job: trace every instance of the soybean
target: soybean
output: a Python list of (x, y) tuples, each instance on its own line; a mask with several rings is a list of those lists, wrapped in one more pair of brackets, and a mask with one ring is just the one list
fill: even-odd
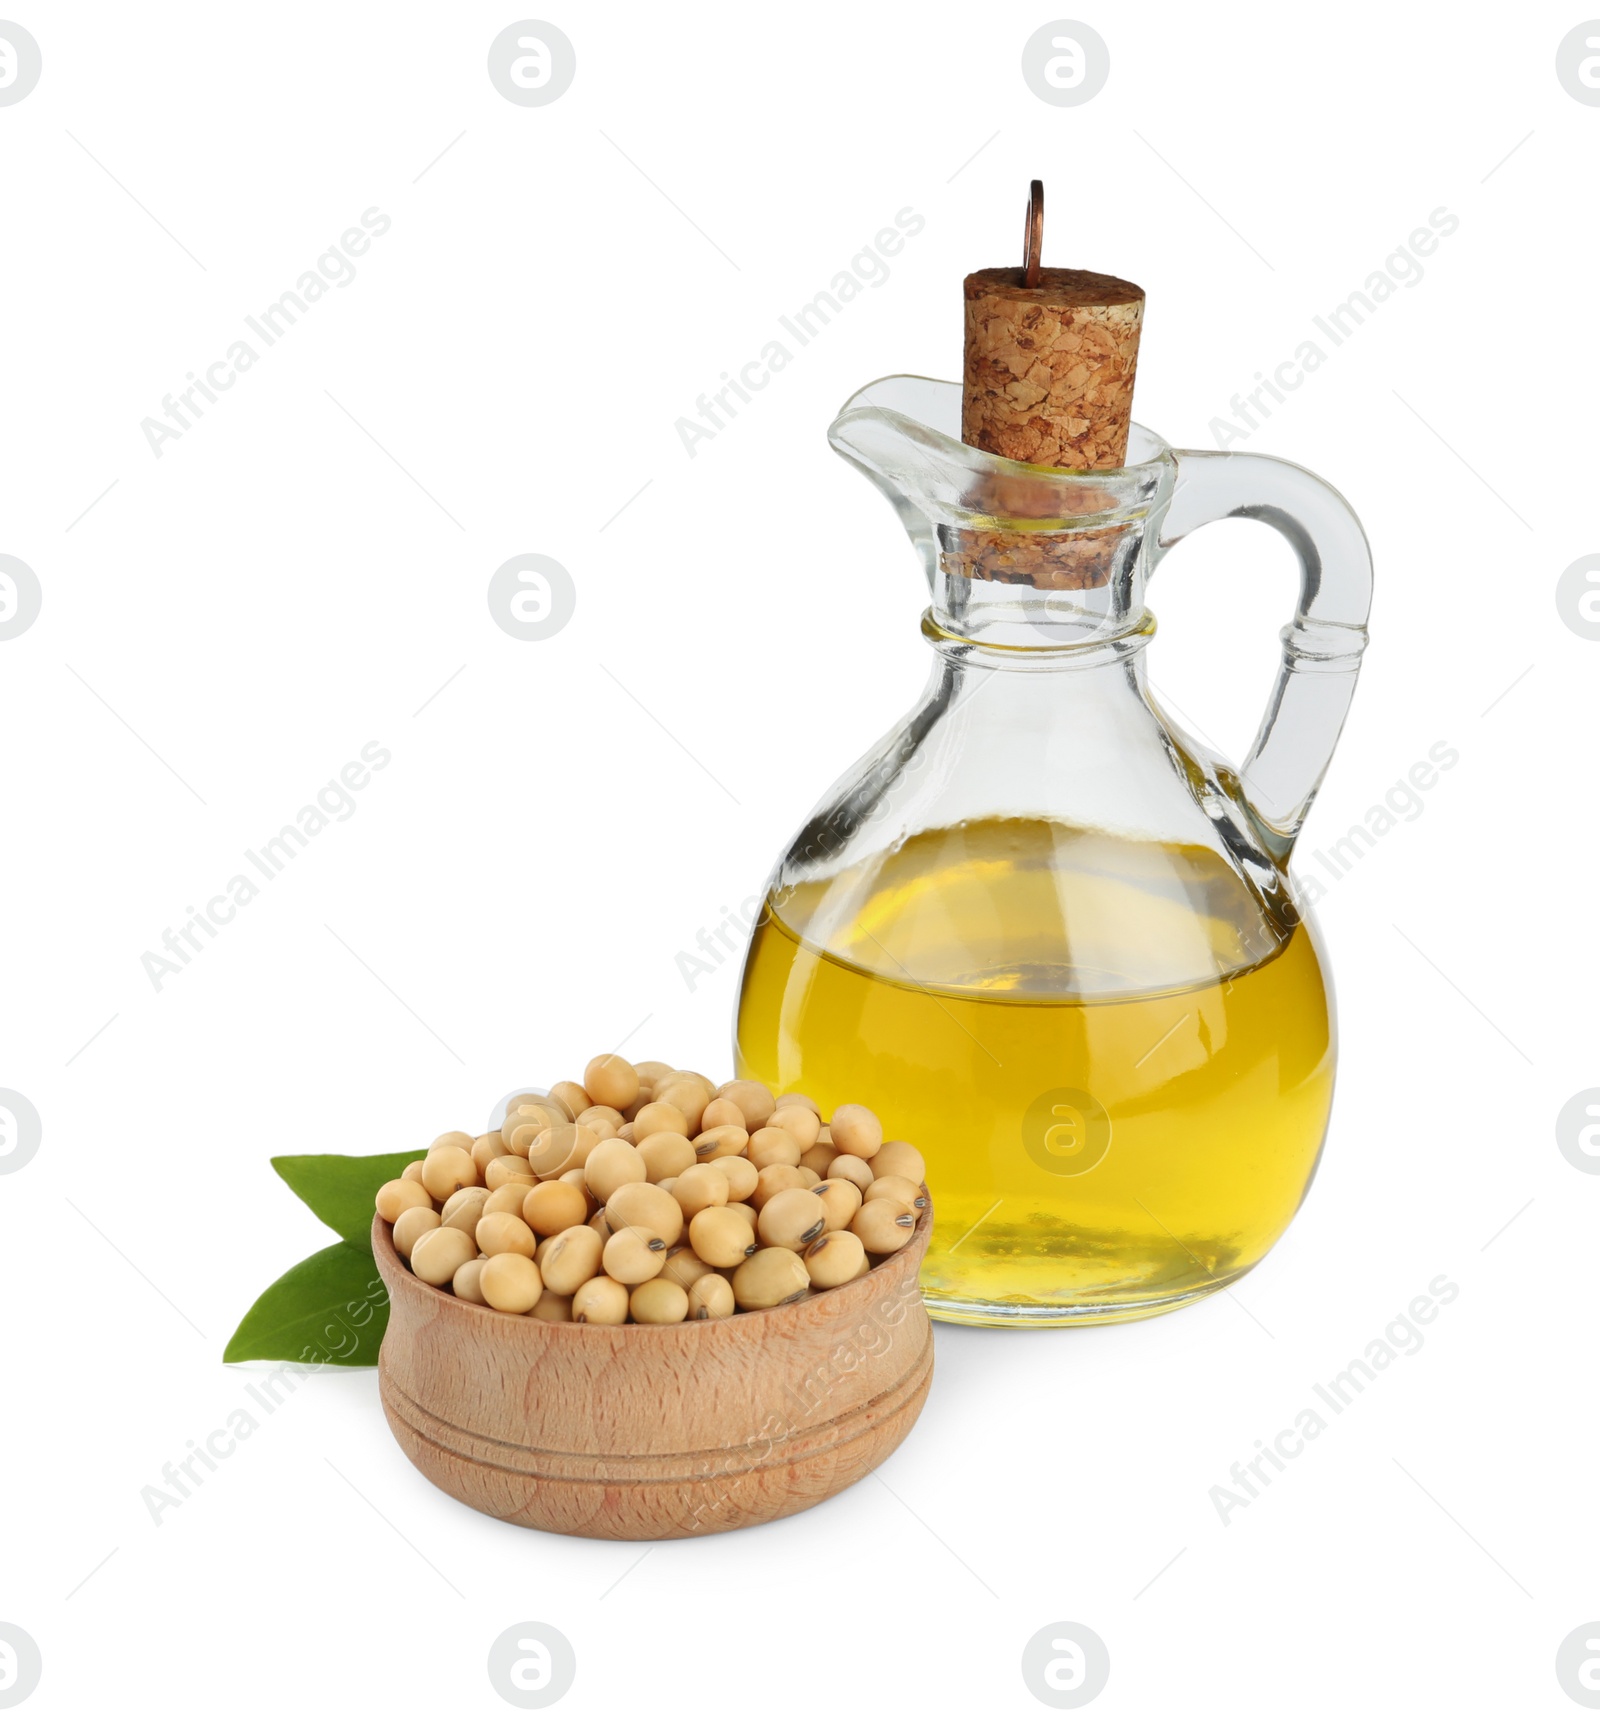
[(684, 1112), (674, 1105), (660, 1101), (653, 1101), (646, 1104), (638, 1111), (633, 1119), (639, 1138), (660, 1132), (686, 1135), (688, 1120)]
[(637, 1149), (615, 1137), (600, 1143), (586, 1158), (583, 1168), (583, 1179), (588, 1190), (601, 1203), (608, 1201), (615, 1190), (626, 1184), (646, 1181), (647, 1164)]
[(464, 1264), (475, 1260), (478, 1252), (477, 1246), (465, 1231), (442, 1225), (423, 1234), (414, 1244), (410, 1258), (412, 1271), (430, 1285), (441, 1287), (450, 1283), (458, 1269)]
[(861, 1240), (848, 1230), (833, 1230), (816, 1239), (805, 1251), (805, 1265), (811, 1285), (818, 1289), (833, 1289), (852, 1280), (868, 1269), (867, 1252)]
[(884, 1197), (863, 1204), (852, 1223), (851, 1229), (870, 1253), (877, 1254), (891, 1253), (909, 1241), (915, 1227), (915, 1213), (911, 1208), (891, 1198)]
[(809, 1275), (799, 1255), (786, 1247), (767, 1247), (757, 1251), (735, 1269), (731, 1282), (736, 1303), (743, 1310), (760, 1310), (772, 1308), (796, 1298), (809, 1288)]
[(516, 1182), (503, 1185), (490, 1193), (483, 1207), (480, 1217), (503, 1213), (521, 1215), (527, 1196), (532, 1192), (532, 1185), (525, 1182)]
[(801, 1188), (809, 1190), (814, 1187), (814, 1174), (802, 1167), (781, 1165), (769, 1165), (758, 1174), (757, 1184), (750, 1198), (758, 1210), (777, 1194), (788, 1188)]
[(691, 1144), (699, 1161), (744, 1155), (751, 1138), (742, 1126), (728, 1125), (704, 1128)]
[(904, 1177), (920, 1186), (926, 1179), (926, 1163), (919, 1150), (907, 1141), (887, 1141), (882, 1143), (877, 1152), (869, 1157), (875, 1176), (881, 1178), (888, 1176)]
[(716, 1271), (693, 1253), (692, 1249), (678, 1248), (669, 1255), (662, 1271), (662, 1277), (671, 1279), (689, 1291), (698, 1280)]
[(683, 1229), (683, 1210), (674, 1197), (651, 1183), (631, 1183), (615, 1191), (606, 1205), (605, 1217), (613, 1232), (633, 1227), (668, 1246), (676, 1243)]
[(877, 1177), (864, 1194), (863, 1200), (875, 1200), (882, 1196), (887, 1196), (915, 1209), (921, 1209), (927, 1205), (921, 1185), (906, 1177), (896, 1176)]
[(837, 1154), (834, 1148), (819, 1141), (811, 1148), (802, 1153), (800, 1163), (802, 1167), (812, 1172), (819, 1178), (825, 1178), (830, 1164)]
[(868, 1163), (855, 1155), (840, 1153), (830, 1162), (827, 1172), (828, 1178), (841, 1177), (851, 1182), (864, 1193), (875, 1179), (876, 1175)]
[(511, 1152), (502, 1139), (498, 1131), (492, 1131), (476, 1139), (471, 1150), (473, 1158), (479, 1174), (480, 1183), (489, 1163), (494, 1159), (502, 1157)]
[(451, 1142), (432, 1147), (423, 1160), (422, 1183), (434, 1203), (440, 1203), (460, 1189), (477, 1185), (478, 1171), (470, 1149)]
[(509, 1123), (515, 1115), (529, 1109), (552, 1111), (558, 1117), (564, 1119), (569, 1116), (565, 1108), (554, 1101), (549, 1093), (541, 1090), (532, 1090), (512, 1096), (507, 1102), (503, 1119)]
[(583, 1223), (590, 1211), (582, 1189), (563, 1180), (547, 1180), (534, 1186), (523, 1200), (522, 1214), (525, 1221), (539, 1236), (552, 1236), (573, 1225)]
[(783, 1247), (798, 1252), (825, 1231), (826, 1214), (823, 1200), (810, 1189), (793, 1188), (776, 1195), (760, 1210), (757, 1226), (758, 1235), (763, 1245)]
[(570, 1169), (582, 1167), (588, 1155), (602, 1140), (593, 1129), (573, 1123), (555, 1125), (539, 1132), (526, 1154), (534, 1176), (541, 1178), (558, 1177)]
[(659, 1239), (652, 1238), (637, 1228), (629, 1227), (614, 1232), (604, 1243), (602, 1255), (602, 1265), (606, 1274), (623, 1285), (633, 1287), (655, 1279), (662, 1272), (667, 1256), (667, 1246)]
[(567, 1108), (546, 1092), (529, 1092), (515, 1096), (507, 1103), (501, 1125), (502, 1134), (522, 1120), (531, 1117), (540, 1119), (546, 1124), (559, 1121), (571, 1121), (572, 1115)]
[(431, 1207), (414, 1206), (401, 1213), (393, 1227), (394, 1244), (398, 1253), (408, 1259), (416, 1243), (425, 1233), (441, 1226), (442, 1222), (441, 1216)]
[(839, 1107), (830, 1120), (829, 1127), (833, 1144), (843, 1153), (869, 1160), (878, 1152), (883, 1140), (881, 1122), (870, 1109), (861, 1104), (847, 1104)]
[(378, 1191), (375, 1210), (386, 1223), (393, 1225), (406, 1210), (416, 1207), (432, 1207), (432, 1197), (421, 1183), (402, 1178), (388, 1181)]
[(702, 1130), (717, 1128), (733, 1128), (743, 1131), (749, 1130), (744, 1113), (733, 1099), (719, 1097), (712, 1100), (702, 1114)]
[(687, 1220), (705, 1207), (725, 1205), (730, 1199), (729, 1174), (712, 1163), (705, 1165), (695, 1165), (672, 1181), (671, 1195)]
[(821, 1125), (818, 1115), (807, 1106), (789, 1106), (776, 1109), (769, 1119), (766, 1128), (782, 1129), (796, 1141), (802, 1154), (814, 1147), (820, 1133)]
[(545, 1129), (567, 1122), (566, 1115), (545, 1105), (524, 1107), (506, 1119), (498, 1132), (504, 1151), (526, 1157), (532, 1144)]
[(530, 1313), (541, 1320), (552, 1321), (571, 1321), (572, 1298), (546, 1290), (542, 1293)]
[(671, 1280), (659, 1277), (650, 1279), (632, 1291), (629, 1301), (629, 1313), (635, 1322), (644, 1324), (669, 1325), (683, 1321), (689, 1312), (690, 1297), (682, 1286)]
[(571, 1119), (576, 1119), (579, 1113), (595, 1103), (584, 1088), (571, 1081), (563, 1081), (555, 1084), (550, 1090), (550, 1097), (561, 1105)]
[(676, 1176), (696, 1163), (695, 1149), (686, 1134), (670, 1131), (659, 1131), (641, 1137), (637, 1144), (637, 1151), (644, 1161), (649, 1182), (659, 1183), (663, 1178)]
[(441, 1223), (447, 1227), (455, 1227), (472, 1235), (492, 1195), (487, 1188), (475, 1187), (457, 1191), (444, 1205), (441, 1211)]
[(468, 1302), (480, 1305), (486, 1304), (481, 1289), (481, 1274), (486, 1261), (475, 1257), (463, 1263), (456, 1271), (451, 1282), (454, 1295)]
[(701, 1210), (689, 1223), (690, 1244), (696, 1255), (714, 1269), (737, 1266), (754, 1250), (756, 1239), (755, 1228), (728, 1205)]
[(728, 1186), (727, 1200), (738, 1202), (745, 1201), (755, 1191), (761, 1175), (749, 1161), (737, 1155), (719, 1157), (709, 1162), (708, 1168), (722, 1172), (726, 1178)]
[(569, 1228), (549, 1240), (541, 1266), (545, 1285), (558, 1294), (571, 1296), (587, 1280), (593, 1278), (600, 1268), (603, 1248), (600, 1236), (590, 1225), (581, 1225)]
[(483, 1175), (484, 1185), (492, 1192), (508, 1184), (520, 1182), (531, 1187), (534, 1177), (529, 1160), (516, 1155), (505, 1155), (490, 1162)]
[(848, 1227), (862, 1203), (862, 1193), (850, 1180), (829, 1178), (812, 1191), (823, 1201), (826, 1229), (830, 1233)]
[(710, 1090), (694, 1079), (671, 1080), (655, 1093), (653, 1102), (674, 1105), (684, 1116), (686, 1121), (685, 1134), (691, 1137), (699, 1132), (702, 1126), (702, 1115), (711, 1102)]
[(512, 1253), (532, 1259), (536, 1246), (536, 1236), (519, 1213), (499, 1213), (486, 1215), (480, 1219), (476, 1233), (476, 1247), (489, 1256)]
[(506, 1313), (524, 1314), (533, 1309), (544, 1290), (539, 1268), (528, 1257), (512, 1254), (490, 1256), (481, 1266), (480, 1289), (484, 1302), (490, 1307)]
[(621, 1325), (627, 1321), (629, 1310), (629, 1293), (627, 1287), (604, 1274), (585, 1282), (572, 1296), (571, 1317), (572, 1321), (597, 1325)]
[(633, 1065), (624, 1058), (610, 1053), (591, 1059), (584, 1072), (584, 1090), (593, 1104), (623, 1109), (633, 1105), (639, 1091), (639, 1076)]
[(768, 1126), (755, 1131), (751, 1136), (745, 1156), (761, 1171), (774, 1164), (799, 1166), (802, 1150), (795, 1138), (782, 1128)]
[(687, 1293), (687, 1313), (699, 1320), (726, 1318), (734, 1313), (735, 1299), (732, 1285), (724, 1275), (710, 1272), (696, 1280)]
[(776, 1108), (776, 1102), (772, 1093), (764, 1084), (753, 1080), (735, 1080), (724, 1085), (717, 1093), (716, 1098), (732, 1100), (743, 1113), (746, 1127), (753, 1131), (764, 1126)]

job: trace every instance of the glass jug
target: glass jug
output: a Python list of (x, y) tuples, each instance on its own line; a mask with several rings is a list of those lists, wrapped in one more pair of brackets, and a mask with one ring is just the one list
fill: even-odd
[[(931, 1313), (952, 1322), (1032, 1326), (1114, 1321), (1173, 1310), (1248, 1273), (1288, 1225), (1314, 1175), (1329, 1118), (1335, 1057), (1332, 1009), (1317, 937), (1294, 901), (1287, 861), (1344, 723), (1366, 637), (1371, 562), (1361, 526), (1339, 495), (1305, 470), (1265, 455), (1177, 451), (1136, 425), (1124, 469), (1059, 472), (1011, 462), (961, 444), (959, 385), (893, 377), (856, 394), (830, 429), (830, 442), (888, 496), (924, 561), (933, 597), (921, 625), (934, 657), (924, 697), (819, 803), (777, 865), (747, 952), (735, 1027), (738, 1072), (814, 1097), (823, 1111), (859, 1099), (926, 1156), (935, 1220), (922, 1283)], [(1266, 717), (1242, 768), (1218, 760), (1162, 713), (1147, 690), (1145, 582), (1164, 554), (1195, 527), (1235, 515), (1268, 522), (1287, 538), (1301, 562), (1301, 592)]]

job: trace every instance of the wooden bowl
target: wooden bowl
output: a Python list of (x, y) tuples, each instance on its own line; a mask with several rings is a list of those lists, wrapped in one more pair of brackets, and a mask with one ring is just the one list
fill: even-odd
[(392, 1304), (379, 1362), (379, 1388), (390, 1427), (413, 1464), (445, 1493), (499, 1519), (548, 1531), (629, 1540), (673, 1538), (750, 1526), (809, 1508), (852, 1484), (883, 1461), (909, 1432), (925, 1401), (932, 1372), (932, 1330), (917, 1287), (932, 1211), (923, 1210), (910, 1243), (856, 1281), (767, 1311), (672, 1325), (594, 1326), (502, 1314), (427, 1285), (410, 1272), (393, 1247), (391, 1227), (375, 1219), (372, 1246)]

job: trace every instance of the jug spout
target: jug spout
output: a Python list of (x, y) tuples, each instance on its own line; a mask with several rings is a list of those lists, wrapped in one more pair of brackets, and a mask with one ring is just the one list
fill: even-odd
[(960, 385), (904, 376), (881, 379), (850, 398), (828, 432), (832, 447), (866, 474), (890, 501), (923, 562), (936, 624), (955, 635), (996, 647), (1056, 647), (1110, 640), (1137, 626), (1143, 614), (1143, 588), (1152, 533), (1173, 494), (1177, 466), (1164, 441), (1140, 426), (1132, 429), (1129, 466), (1115, 470), (1056, 470), (1008, 460), (960, 442)]

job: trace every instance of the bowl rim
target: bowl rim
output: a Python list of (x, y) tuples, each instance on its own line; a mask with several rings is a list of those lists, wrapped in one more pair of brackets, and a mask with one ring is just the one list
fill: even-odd
[[(517, 1324), (533, 1323), (540, 1327), (558, 1329), (586, 1327), (583, 1322), (553, 1320), (528, 1313), (505, 1312), (460, 1298), (449, 1286), (435, 1286), (417, 1277), (393, 1244), (393, 1227), (374, 1211), (371, 1247), (381, 1276), (393, 1271), (399, 1278), (413, 1282), (418, 1290), (474, 1314)], [(711, 1325), (722, 1326), (732, 1323), (759, 1324), (779, 1310), (801, 1311), (809, 1307), (807, 1299), (823, 1299), (856, 1286), (864, 1287), (915, 1250), (918, 1263), (925, 1251), (934, 1209), (926, 1181), (920, 1187), (929, 1204), (920, 1210), (910, 1239), (865, 1274), (825, 1291), (811, 1290), (768, 1310), (738, 1311), (729, 1317), (711, 1318)], [(608, 1338), (635, 1333), (657, 1338), (679, 1327), (709, 1325), (686, 1317), (680, 1322), (665, 1324), (625, 1324), (589, 1329), (591, 1333)]]

